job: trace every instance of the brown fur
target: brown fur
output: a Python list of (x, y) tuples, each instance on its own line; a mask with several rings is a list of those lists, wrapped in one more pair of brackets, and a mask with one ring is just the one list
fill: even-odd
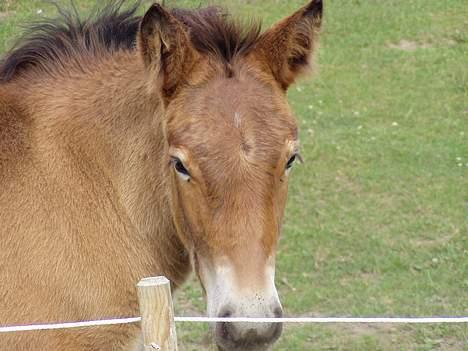
[[(111, 7), (97, 19), (81, 22), (73, 16), (37, 28), (4, 57), (0, 68), (0, 325), (70, 321), (134, 316), (139, 314), (134, 285), (143, 276), (166, 275), (176, 287), (183, 283), (191, 269), (190, 258), (196, 265), (199, 259), (208, 257), (214, 265), (218, 256), (229, 256), (239, 264), (245, 284), (255, 284), (255, 265), (262, 266), (275, 249), (286, 198), (287, 182), (283, 174), (290, 152), (285, 147), (285, 141), (297, 139), (296, 125), (286, 102), (284, 91), (310, 59), (307, 53), (314, 45), (306, 39), (315, 40), (316, 22), (309, 19), (307, 7), (260, 36), (257, 25), (243, 31), (216, 8), (193, 11), (175, 10), (170, 13), (155, 4), (142, 19), (134, 16), (134, 9), (120, 17), (118, 7)], [(138, 325), (0, 335), (0, 350), (130, 350), (138, 334)], [(193, 180), (185, 185), (179, 181), (171, 163), (172, 148), (182, 148), (188, 152), (186, 164)], [(241, 126), (234, 126), (231, 117), (236, 113), (242, 115)], [(284, 50), (268, 48), (279, 37)], [(120, 22), (123, 26), (115, 36), (110, 35)]]

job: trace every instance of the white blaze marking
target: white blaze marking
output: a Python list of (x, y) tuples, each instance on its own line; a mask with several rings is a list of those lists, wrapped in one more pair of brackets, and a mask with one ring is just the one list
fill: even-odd
[(235, 269), (230, 263), (224, 261), (224, 265), (218, 265), (213, 271), (207, 270), (201, 274), (203, 278), (207, 294), (208, 315), (211, 317), (217, 317), (224, 307), (229, 307), (234, 309), (232, 317), (238, 316), (247, 317), (261, 317), (272, 316), (271, 306), (276, 305), (280, 306), (278, 294), (274, 283), (275, 269), (273, 264), (266, 264), (262, 282), (255, 287), (243, 286), (238, 286)]
[(234, 124), (236, 128), (240, 128), (241, 124), (241, 118), (240, 113), (236, 112), (235, 111), (234, 118)]

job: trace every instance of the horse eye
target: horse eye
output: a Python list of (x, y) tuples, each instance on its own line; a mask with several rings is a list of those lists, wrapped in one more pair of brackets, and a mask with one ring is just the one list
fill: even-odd
[(190, 177), (190, 174), (183, 164), (179, 159), (175, 158), (173, 160), (174, 169), (182, 176), (188, 178)]
[(288, 161), (286, 166), (286, 170), (288, 170), (292, 167), (294, 162), (296, 161), (297, 155), (297, 154), (293, 155)]

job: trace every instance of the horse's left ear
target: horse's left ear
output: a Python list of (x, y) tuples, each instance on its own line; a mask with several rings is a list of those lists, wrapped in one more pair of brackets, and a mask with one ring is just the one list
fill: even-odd
[(169, 98), (174, 94), (193, 68), (196, 58), (196, 52), (182, 23), (173, 16), (159, 4), (155, 4), (146, 12), (141, 21), (138, 36), (138, 49), (148, 70), (155, 75), (154, 79), (158, 81), (162, 86), (162, 93), (165, 98)]
[(253, 53), (272, 73), (285, 91), (296, 79), (303, 72), (310, 66), (312, 60), (312, 56), (317, 46), (318, 36), (320, 30), (323, 10), (323, 5), (322, 0), (312, 0), (309, 4), (305, 6), (292, 15), (284, 19), (265, 32), (260, 38)]

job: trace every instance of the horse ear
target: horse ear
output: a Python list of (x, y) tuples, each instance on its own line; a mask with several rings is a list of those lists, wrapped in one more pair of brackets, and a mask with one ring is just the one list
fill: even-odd
[(317, 46), (319, 32), (321, 25), (323, 6), (322, 0), (312, 0), (309, 4), (305, 6), (292, 15), (279, 22), (261, 36), (254, 51), (254, 55), (260, 55), (259, 59), (265, 63), (273, 74), (275, 78), (285, 90), (294, 82), (299, 75), (305, 71), (310, 65), (312, 60), (312, 56)]
[(169, 98), (176, 92), (178, 87), (183, 83), (193, 67), (196, 57), (196, 53), (184, 28), (183, 24), (174, 17), (159, 4), (155, 4), (146, 12), (141, 21), (138, 36), (138, 48), (142, 56), (145, 66), (161, 80), (163, 97)]

